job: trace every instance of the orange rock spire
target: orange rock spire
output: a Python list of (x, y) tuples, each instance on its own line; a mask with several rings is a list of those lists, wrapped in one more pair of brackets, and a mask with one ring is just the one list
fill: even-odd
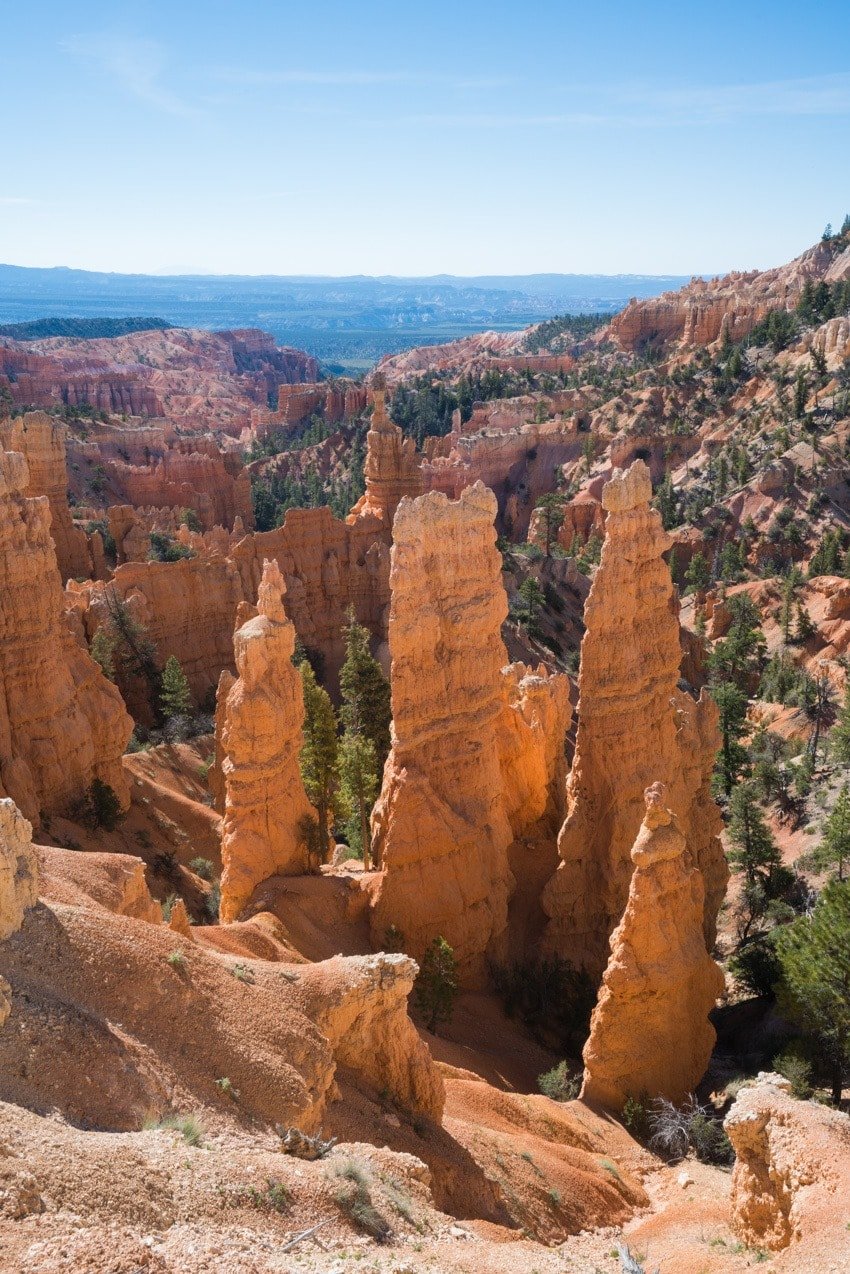
[(600, 564), (586, 604), (579, 681), (579, 720), (575, 759), (567, 784), (567, 816), (557, 844), (562, 862), (544, 891), (543, 906), (550, 918), (544, 945), (600, 979), (607, 961), (609, 937), (625, 909), (633, 867), (630, 852), (644, 815), (644, 791), (661, 772), (669, 777), (669, 802), (705, 881), (705, 929), (708, 946), (713, 944), (714, 924), (729, 874), (719, 839), (720, 816), (710, 794), (710, 778), (718, 742), (716, 707), (705, 692), (697, 702), (677, 688), (681, 655), (675, 590), (663, 556), (671, 542), (649, 502), (652, 494), (649, 470), (639, 459), (624, 474), (617, 471), (602, 493), (607, 514), (606, 537)]
[(299, 766), (304, 712), (300, 676), (291, 659), (295, 643), (295, 631), (283, 608), (285, 585), (277, 562), (265, 560), (258, 596), (258, 614), (235, 632), (234, 643), (237, 680), (222, 679), (221, 688), (227, 692), (221, 738), (225, 755), (222, 766), (225, 786), (224, 832), (222, 846), (221, 917), (224, 922), (235, 921), (249, 900), (256, 885), (276, 874), (299, 874), (307, 869), (307, 853), (302, 821), (316, 815), (304, 792)]
[(724, 988), (723, 973), (707, 953), (703, 931), (704, 889), (701, 874), (687, 854), (685, 840), (666, 804), (666, 789), (659, 783), (645, 791), (646, 815), (630, 855), (634, 865), (625, 913), (610, 939), (611, 952), (584, 1052), (585, 1069), (582, 1098), (619, 1112), (628, 1097), (663, 1096), (677, 1103), (692, 1092), (704, 1074), (716, 1037), (707, 1017)]
[(384, 870), (372, 913), (373, 940), (380, 946), (390, 925), (403, 933), (405, 950), (419, 958), (430, 940), (441, 935), (453, 946), (463, 979), (471, 984), (483, 976), (485, 954), (498, 951), (507, 925), (507, 904), (514, 885), (506, 852), (520, 829), (542, 815), (558, 775), (569, 711), (565, 677), (530, 673), (521, 665), (509, 666), (500, 630), (508, 610), (494, 528), (496, 502), (493, 493), (477, 482), (454, 503), (438, 492), (400, 502), (395, 518), (391, 573), (392, 602), (389, 626), (394, 741), (373, 815), (373, 854)]

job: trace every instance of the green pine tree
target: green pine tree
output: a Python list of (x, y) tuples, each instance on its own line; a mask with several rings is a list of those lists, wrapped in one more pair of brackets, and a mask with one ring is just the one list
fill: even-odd
[(842, 787), (832, 811), (824, 825), (822, 841), (807, 858), (810, 865), (817, 871), (834, 870), (839, 881), (843, 881), (850, 861), (850, 788), (846, 782)]
[(707, 560), (702, 552), (697, 552), (692, 558), (685, 572), (685, 580), (690, 590), (697, 592), (704, 592), (711, 584), (711, 572)]
[(518, 592), (523, 601), (525, 610), (525, 621), (529, 634), (533, 636), (537, 634), (539, 612), (545, 600), (545, 596), (542, 588), (535, 576), (529, 575), (520, 586)]
[(390, 685), (370, 651), (368, 630), (354, 619), (353, 613), (349, 613), (346, 631), (346, 656), (340, 674), (340, 686), (342, 701), (340, 716), (342, 724), (347, 733), (364, 737), (372, 742), (375, 754), (377, 774), (381, 775), (390, 747), (391, 699)]
[(750, 936), (753, 926), (767, 915), (771, 901), (779, 894), (781, 885), (786, 884), (786, 874), (783, 869), (780, 852), (758, 804), (756, 786), (752, 783), (741, 783), (735, 788), (730, 801), (730, 821), (728, 831), (731, 844), (728, 859), (732, 870), (745, 875), (738, 912), (740, 942), (745, 943)]
[(93, 636), (89, 652), (92, 658), (100, 667), (105, 677), (114, 682), (115, 678), (114, 654), (116, 643), (116, 639), (105, 626), (99, 625)]
[(167, 661), (162, 673), (159, 701), (162, 714), (167, 718), (186, 715), (191, 710), (192, 698), (188, 681), (177, 658), (173, 654)]
[(830, 750), (834, 759), (844, 766), (850, 765), (850, 680), (848, 680), (845, 690), (844, 702), (839, 712), (836, 723), (829, 736)]
[(537, 500), (535, 508), (540, 511), (544, 527), (545, 541), (545, 557), (550, 556), (553, 537), (563, 520), (565, 497), (559, 493), (553, 492), (544, 495)]
[(747, 752), (739, 741), (745, 732), (747, 705), (747, 697), (731, 682), (725, 682), (713, 688), (711, 692), (719, 711), (719, 725), (721, 733), (721, 745), (716, 764), (716, 775), (722, 791), (729, 797), (747, 761)]
[(783, 976), (779, 997), (782, 1010), (810, 1036), (816, 1045), (822, 1061), (829, 1069), (833, 1104), (840, 1106), (844, 1078), (850, 1064), (850, 882), (833, 881), (823, 890), (811, 916), (804, 916), (779, 931), (775, 941)]
[(457, 990), (456, 967), (453, 949), (443, 937), (436, 937), (426, 951), (420, 965), (420, 971), (415, 984), (414, 993), (415, 1002), (425, 1018), (427, 1029), (435, 1035), (438, 1024), (451, 1019)]
[(347, 816), (348, 841), (352, 849), (361, 851), (365, 870), (370, 868), (370, 833), (369, 816), (378, 791), (379, 776), (374, 744), (370, 738), (345, 731), (341, 741), (339, 751), (340, 794)]
[(732, 846), (728, 855), (729, 862), (734, 870), (744, 873), (749, 883), (756, 883), (759, 879), (767, 883), (781, 865), (781, 855), (758, 803), (754, 786), (746, 782), (738, 785), (731, 796), (730, 807), (729, 838)]
[(311, 665), (305, 660), (300, 667), (305, 715), (303, 729), (304, 740), (300, 756), (300, 764), (303, 784), (308, 797), (316, 810), (318, 822), (316, 836), (320, 860), (324, 861), (336, 812), (336, 800), (339, 776), (337, 724), (332, 703), (328, 694), (317, 682)]

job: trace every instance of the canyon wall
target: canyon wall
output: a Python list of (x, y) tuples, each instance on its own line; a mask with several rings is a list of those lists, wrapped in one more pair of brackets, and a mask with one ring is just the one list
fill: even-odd
[(304, 647), (322, 656), (325, 683), (334, 691), (345, 655), (344, 626), (349, 608), (353, 607), (357, 620), (371, 631), (379, 658), (386, 639), (390, 596), (388, 538), (381, 523), (374, 517), (359, 518), (352, 526), (336, 519), (326, 506), (313, 509), (288, 509), (281, 527), (244, 536), (228, 550), (241, 578), (243, 598), (255, 597), (264, 558), (273, 558), (281, 568), (287, 587), (286, 607)]
[(257, 615), (237, 630), (233, 639), (238, 677), (233, 683), (221, 682), (226, 696), (221, 734), (225, 795), (220, 914), (223, 924), (236, 920), (250, 899), (254, 887), (275, 874), (300, 874), (308, 869), (305, 823), (316, 818), (304, 791), (299, 766), (304, 710), (300, 675), (292, 661), (296, 632), (284, 608), (285, 583), (276, 562), (265, 561), (258, 593)]
[[(38, 897), (38, 863), (32, 843), (32, 828), (11, 799), (3, 798), (0, 802), (0, 943), (20, 929), (26, 909), (36, 904)], [(5, 978), (0, 977), (0, 1028), (5, 1023), (11, 1010), (11, 988)]]
[(39, 824), (42, 812), (62, 812), (82, 797), (95, 776), (112, 786), (124, 804), (129, 796), (120, 760), (133, 727), (118, 692), (69, 631), (62, 618), (63, 593), (50, 528), (50, 512), (47, 496), (28, 497), (29, 472), (22, 453), (0, 451), (0, 795), (9, 795), (34, 826)]
[(0, 448), (22, 453), (26, 458), (29, 475), (28, 496), (46, 496), (50, 505), (51, 529), (61, 578), (88, 576), (91, 571), (91, 555), (85, 531), (73, 525), (67, 496), (68, 481), (65, 440), (67, 431), (64, 425), (39, 410), (8, 420), (0, 420)]
[(669, 801), (705, 882), (704, 924), (708, 947), (713, 945), (715, 919), (724, 893), (728, 872), (719, 839), (720, 815), (710, 795), (710, 778), (718, 742), (717, 710), (705, 692), (697, 702), (676, 688), (681, 655), (676, 595), (663, 555), (671, 543), (657, 512), (648, 507), (652, 494), (649, 470), (637, 460), (624, 475), (617, 473), (603, 490), (602, 502), (607, 514), (605, 544), (585, 609), (586, 630), (581, 649), (576, 753), (567, 786), (567, 816), (557, 844), (561, 863), (544, 891), (543, 906), (550, 918), (545, 946), (600, 980), (607, 961), (609, 936), (624, 912), (633, 868), (630, 851), (644, 817), (644, 792), (661, 772), (669, 777)]
[(638, 350), (647, 345), (677, 342), (686, 348), (708, 344), (725, 337), (737, 342), (745, 338), (770, 309), (794, 307), (806, 282), (826, 279), (833, 281), (847, 277), (850, 272), (850, 248), (836, 257), (832, 244), (820, 242), (788, 264), (765, 271), (735, 272), (709, 280), (695, 278), (683, 289), (644, 300), (632, 300), (598, 336), (597, 340), (615, 338), (625, 349)]
[(316, 359), (297, 349), (277, 346), (271, 334), (255, 329), (212, 331), (173, 328), (132, 333), (112, 338), (49, 338), (28, 343), (0, 339), (0, 385), (7, 389), (14, 405), (90, 407), (99, 412), (152, 417), (163, 416), (187, 430), (230, 434), (236, 438), (250, 424), (252, 411), (259, 406), (266, 408), (280, 385), (316, 380), (319, 371)]

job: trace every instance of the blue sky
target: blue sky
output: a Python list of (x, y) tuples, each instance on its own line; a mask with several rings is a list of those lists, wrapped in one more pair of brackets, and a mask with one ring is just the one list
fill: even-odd
[(793, 257), (850, 208), (850, 5), (847, 0), (642, 3), (431, 0), (426, 4), (195, 0), (33, 3), (4, 6), (2, 29), (5, 121), (0, 187), (0, 262), (113, 270), (254, 273), (521, 273), (534, 271), (685, 273), (769, 266)]

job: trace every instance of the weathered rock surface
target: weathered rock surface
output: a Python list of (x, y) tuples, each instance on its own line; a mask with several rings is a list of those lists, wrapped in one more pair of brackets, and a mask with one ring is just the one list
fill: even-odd
[(373, 942), (380, 945), (390, 924), (403, 933), (405, 949), (419, 957), (432, 938), (441, 935), (453, 946), (463, 979), (473, 983), (482, 976), (485, 954), (498, 952), (507, 924), (507, 904), (514, 885), (506, 853), (518, 830), (540, 814), (561, 771), (558, 757), (568, 716), (564, 678), (528, 675), (523, 667), (509, 667), (499, 627), (508, 612), (494, 530), (495, 496), (479, 483), (465, 490), (457, 503), (436, 492), (400, 503), (396, 512), (391, 572), (392, 598), (389, 632), (394, 737), (373, 819), (373, 856), (384, 868), (371, 916)]
[(776, 1251), (791, 1247), (801, 1256), (820, 1253), (824, 1265), (788, 1264), (782, 1268), (841, 1269), (847, 1254), (847, 1202), (850, 1197), (850, 1127), (846, 1114), (792, 1096), (790, 1083), (779, 1075), (761, 1073), (756, 1081), (742, 1087), (724, 1125), (737, 1155), (732, 1177), (732, 1225), (741, 1241), (749, 1248)]
[(348, 521), (370, 515), (380, 520), (387, 529), (391, 528), (397, 506), (404, 496), (414, 498), (422, 493), (421, 457), (417, 452), (414, 439), (404, 437), (402, 430), (391, 421), (386, 410), (386, 391), (384, 381), (379, 379), (372, 383), (373, 412), (367, 438), (367, 452), (365, 466), (365, 493), (354, 507)]
[(7, 385), (15, 404), (50, 408), (53, 404), (87, 405), (104, 412), (168, 418), (188, 430), (226, 432), (236, 436), (250, 424), (252, 410), (267, 403), (280, 384), (317, 380), (317, 360), (300, 350), (277, 346), (272, 335), (257, 329), (209, 331), (176, 328), (132, 333), (120, 337), (92, 339), (52, 338), (20, 343), (0, 338), (0, 384)]
[(644, 791), (662, 773), (669, 776), (669, 802), (705, 882), (705, 929), (708, 946), (713, 945), (714, 925), (729, 873), (719, 839), (720, 817), (710, 794), (710, 778), (718, 742), (716, 708), (705, 692), (697, 702), (676, 688), (681, 655), (675, 592), (663, 554), (671, 544), (656, 511), (650, 510), (651, 486), (647, 465), (637, 460), (625, 474), (616, 474), (603, 490), (603, 504), (608, 513), (602, 558), (585, 607), (586, 633), (581, 647), (579, 719), (575, 758), (567, 786), (567, 816), (558, 841), (561, 863), (544, 891), (543, 906), (550, 918), (545, 946), (600, 979), (608, 958), (608, 938), (625, 909), (633, 869), (630, 851), (644, 815)]
[(378, 653), (386, 638), (390, 597), (388, 536), (377, 518), (362, 517), (352, 526), (335, 518), (328, 507), (288, 510), (281, 528), (245, 535), (228, 551), (241, 577), (243, 598), (254, 599), (265, 559), (276, 559), (286, 583), (286, 608), (305, 647), (320, 653), (324, 661), (325, 683), (334, 690), (345, 655), (344, 628), (349, 607), (353, 607), (357, 620), (372, 632)]
[(29, 474), (29, 484), (26, 494), (30, 496), (46, 496), (50, 505), (51, 533), (55, 546), (58, 566), (63, 580), (75, 576), (88, 576), (91, 570), (91, 556), (85, 532), (73, 524), (67, 497), (68, 481), (65, 443), (66, 427), (43, 412), (29, 412), (8, 421), (0, 421), (0, 448), (21, 453), (26, 457)]
[[(233, 562), (215, 553), (171, 562), (128, 562), (118, 567), (110, 581), (79, 584), (71, 580), (66, 587), (66, 607), (80, 620), (89, 644), (99, 627), (111, 628), (107, 597), (111, 595), (122, 600), (156, 646), (156, 662), (161, 669), (172, 655), (177, 659), (187, 677), (196, 705), (202, 705), (215, 687), (222, 669), (233, 667), (232, 635), (237, 608), (244, 596), (240, 574)], [(119, 686), (136, 720), (151, 723), (149, 688), (144, 679), (119, 672)]]
[(96, 776), (111, 786), (125, 804), (129, 797), (120, 760), (133, 726), (117, 691), (62, 621), (63, 594), (51, 535), (48, 497), (27, 498), (29, 479), (26, 461), (21, 453), (0, 451), (0, 795), (10, 795), (33, 825), (38, 825), (42, 811), (62, 812), (82, 796)]
[(4, 940), (20, 928), (25, 910), (36, 903), (38, 893), (38, 869), (35, 851), (32, 845), (32, 826), (9, 797), (0, 800), (0, 941)]
[(101, 909), (158, 925), (162, 923), (162, 911), (159, 903), (153, 899), (147, 887), (144, 864), (141, 859), (128, 854), (87, 852), (38, 845), (39, 881), (39, 895), (43, 900), (97, 910)]
[[(20, 929), (26, 909), (34, 905), (38, 895), (38, 866), (32, 843), (32, 826), (22, 815), (11, 799), (0, 799), (0, 942)], [(11, 1010), (10, 991), (8, 983), (0, 976), (0, 1027), (4, 1024)]]
[(713, 280), (694, 279), (686, 288), (642, 301), (633, 300), (614, 319), (599, 339), (614, 337), (627, 349), (638, 349), (651, 342), (680, 341), (684, 347), (706, 345), (727, 334), (732, 341), (742, 340), (771, 308), (793, 308), (805, 283), (823, 278), (832, 281), (844, 278), (850, 273), (850, 249), (836, 257), (831, 245), (822, 241), (788, 264), (765, 271), (735, 272)]
[(704, 890), (701, 875), (688, 856), (685, 839), (666, 805), (666, 789), (659, 783), (646, 791), (646, 816), (631, 852), (634, 866), (625, 913), (610, 939), (611, 953), (591, 1022), (590, 1035), (584, 1049), (584, 1077), (581, 1098), (619, 1112), (628, 1098), (663, 1096), (677, 1104), (693, 1091), (705, 1072), (717, 1035), (707, 1016), (724, 989), (723, 973), (707, 952), (703, 932)]
[(284, 609), (285, 583), (276, 562), (265, 561), (258, 597), (258, 615), (239, 628), (233, 638), (238, 676), (227, 693), (222, 733), (225, 800), (220, 916), (225, 923), (236, 919), (247, 904), (256, 885), (276, 874), (297, 874), (306, 870), (308, 861), (303, 822), (316, 817), (304, 791), (299, 766), (304, 711), (300, 676), (292, 661), (296, 632)]
[(365, 388), (347, 379), (337, 381), (327, 381), (296, 384), (281, 384), (278, 390), (277, 411), (270, 417), (266, 431), (280, 425), (289, 426), (301, 424), (318, 412), (327, 423), (336, 423), (359, 414), (364, 410), (367, 400)]
[(351, 1068), (372, 1081), (377, 1092), (386, 1091), (404, 1108), (440, 1122), (445, 1098), (443, 1082), (432, 1061), (430, 1053), (407, 1014), (407, 1003), (418, 970), (415, 962), (405, 955), (380, 953), (372, 956), (336, 957), (305, 969), (299, 981), (299, 992), (306, 1013), (328, 1039), (339, 1066)]

